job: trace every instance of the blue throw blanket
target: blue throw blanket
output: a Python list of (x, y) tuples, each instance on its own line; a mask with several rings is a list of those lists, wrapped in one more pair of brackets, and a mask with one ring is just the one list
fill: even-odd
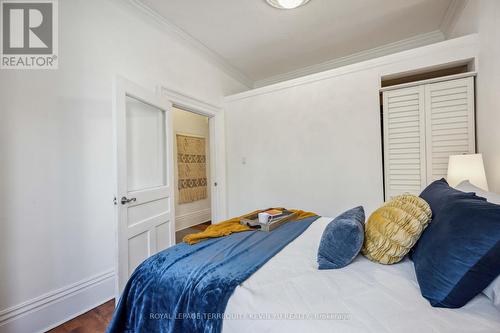
[(319, 217), (315, 216), (284, 224), (271, 232), (251, 231), (237, 233), (224, 237), (206, 240), (195, 245), (179, 244), (149, 258), (136, 269), (127, 283), (108, 329), (107, 333), (122, 332), (162, 332), (221, 332), (223, 316), (228, 301), (235, 288), (249, 277), (290, 242), (301, 234)]

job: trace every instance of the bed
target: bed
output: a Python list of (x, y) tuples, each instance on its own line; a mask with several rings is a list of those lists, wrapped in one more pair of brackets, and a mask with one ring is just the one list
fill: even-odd
[[(189, 261), (173, 273), (163, 264), (168, 255), (178, 253), (176, 260), (185, 259), (188, 254), (179, 252), (195, 249), (183, 243), (148, 259), (133, 275), (129, 284), (114, 316), (109, 332), (124, 332), (129, 320), (135, 323), (131, 331), (180, 332), (186, 331), (237, 333), (253, 332), (500, 332), (500, 313), (482, 293), (460, 309), (433, 308), (421, 295), (412, 264), (407, 258), (395, 265), (383, 265), (372, 262), (360, 255), (349, 265), (341, 269), (327, 270), (318, 270), (316, 259), (319, 244), (323, 231), (332, 218), (321, 217), (309, 221), (308, 227), (299, 227), (300, 221), (286, 224), (271, 233), (256, 231), (237, 233), (229, 236), (200, 243), (196, 252), (205, 255), (210, 244), (229, 244), (230, 248), (217, 248), (215, 257), (226, 256), (237, 248), (249, 238), (267, 235), (275, 237), (288, 228), (294, 228), (295, 236), (289, 239), (280, 251), (276, 251), (256, 270), (233, 286), (223, 299), (227, 306), (219, 306), (212, 294), (220, 287), (213, 282), (233, 279), (240, 267), (250, 267), (246, 260), (236, 263), (208, 282), (212, 284), (197, 291), (203, 277), (212, 274), (218, 264), (207, 269), (205, 262), (194, 266)], [(184, 318), (180, 321), (161, 317), (179, 309), (179, 303), (186, 309), (186, 304), (204, 302), (205, 297), (213, 302), (202, 311), (214, 309), (224, 315), (223, 320), (196, 322), (196, 319)], [(181, 281), (190, 280), (197, 271), (206, 270), (193, 280), (185, 284)], [(153, 312), (161, 318), (148, 318)], [(263, 242), (253, 243), (252, 250)], [(176, 294), (180, 288), (183, 293)], [(197, 327), (192, 330), (185, 327)]]
[[(360, 254), (350, 266), (335, 270), (317, 270), (316, 256), (319, 242), (324, 229), (332, 218), (322, 217), (314, 222), (308, 229), (269, 261), (248, 279), (236, 288), (227, 305), (223, 327), (223, 333), (268, 332), (500, 332), (500, 313), (486, 296), (480, 294), (464, 307), (459, 309), (447, 309), (431, 307), (428, 301), (421, 296), (413, 268), (413, 263), (408, 259), (393, 265), (383, 265), (371, 262)], [(287, 315), (330, 314), (330, 319), (322, 320), (273, 320), (269, 314)], [(249, 318), (242, 320), (241, 315)], [(259, 317), (263, 320), (253, 320)]]

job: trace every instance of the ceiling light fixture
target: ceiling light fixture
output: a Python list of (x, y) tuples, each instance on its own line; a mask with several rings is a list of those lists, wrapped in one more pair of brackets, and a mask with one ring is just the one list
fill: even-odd
[(301, 6), (304, 5), (310, 1), (308, 0), (266, 0), (267, 3), (276, 8), (283, 9), (293, 9)]

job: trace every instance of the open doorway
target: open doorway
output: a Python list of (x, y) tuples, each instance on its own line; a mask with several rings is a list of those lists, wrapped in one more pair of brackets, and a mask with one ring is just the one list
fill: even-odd
[(172, 120), (175, 140), (174, 145), (174, 169), (176, 238), (176, 242), (180, 242), (185, 235), (203, 230), (211, 223), (212, 217), (211, 193), (210, 186), (211, 182), (210, 129), (208, 116), (188, 111), (174, 105), (172, 109)]
[[(208, 123), (208, 128), (209, 134), (206, 142), (208, 145), (206, 151), (208, 155), (207, 164), (207, 189), (210, 201), (211, 224), (218, 223), (227, 219), (226, 205), (225, 166), (225, 128), (224, 113), (220, 106), (212, 104), (195, 97), (168, 88), (163, 86), (157, 86), (157, 95), (170, 101), (173, 107), (182, 111), (187, 112), (193, 115), (201, 115)], [(181, 221), (180, 226), (176, 226), (174, 230), (180, 230), (180, 233), (192, 233), (193, 230), (183, 228), (190, 224)], [(176, 137), (175, 130), (172, 130), (172, 144), (176, 146), (175, 137)], [(175, 198), (175, 187), (176, 185), (173, 179), (174, 193)], [(175, 210), (174, 206), (171, 210)]]
[[(115, 180), (116, 190), (113, 202), (115, 206), (116, 254), (116, 298), (118, 298), (130, 275), (139, 264), (147, 258), (175, 244), (182, 236), (176, 237), (177, 230), (187, 233), (197, 232), (207, 227), (209, 223), (217, 223), (226, 219), (225, 196), (225, 172), (224, 113), (220, 107), (159, 86), (155, 93), (117, 75), (114, 81), (113, 122), (115, 161)], [(182, 152), (184, 161), (183, 169), (200, 167), (198, 172), (179, 172), (179, 153), (178, 136), (183, 140)], [(195, 149), (190, 146), (194, 141)], [(193, 188), (197, 189), (181, 192)]]

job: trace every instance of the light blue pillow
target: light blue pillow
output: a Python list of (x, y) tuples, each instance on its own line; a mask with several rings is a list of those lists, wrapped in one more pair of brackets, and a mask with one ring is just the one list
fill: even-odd
[(364, 227), (365, 215), (363, 207), (359, 206), (341, 214), (328, 224), (323, 233), (318, 250), (317, 260), (320, 270), (325, 269), (336, 269), (344, 267), (351, 263), (361, 250), (364, 239)]

